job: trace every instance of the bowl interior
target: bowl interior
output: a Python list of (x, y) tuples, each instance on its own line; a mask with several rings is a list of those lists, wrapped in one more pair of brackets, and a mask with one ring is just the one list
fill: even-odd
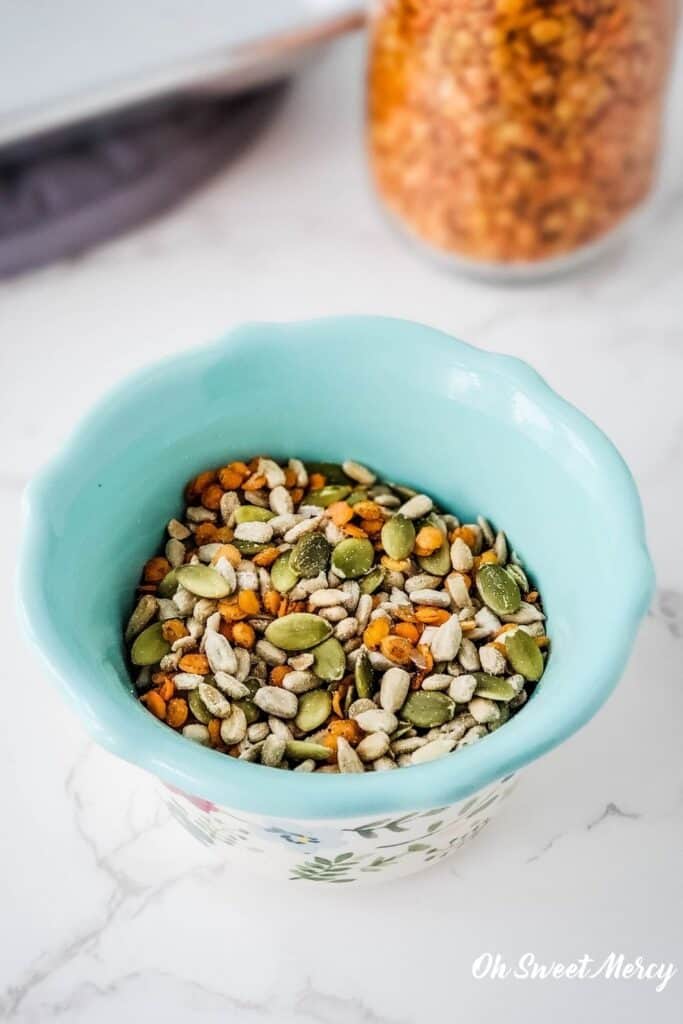
[[(651, 571), (643, 544), (639, 502), (631, 478), (611, 445), (587, 420), (556, 397), (530, 369), (512, 359), (482, 353), (425, 327), (375, 318), (346, 318), (292, 325), (257, 324), (242, 328), (217, 345), (195, 350), (145, 371), (112, 393), (82, 425), (63, 457), (43, 474), (31, 493), (23, 572), (23, 607), (34, 636), (92, 731), (117, 752), (202, 795), (248, 809), (308, 810), (317, 813), (348, 809), (362, 792), (367, 810), (426, 805), (459, 797), (549, 748), (588, 719), (618, 679), (651, 588)], [(202, 469), (256, 453), (338, 461), (351, 457), (371, 466), (383, 477), (422, 489), (465, 521), (482, 513), (504, 531), (542, 592), (553, 642), (548, 669), (530, 704), (500, 731), (443, 763), (365, 778), (308, 777), (233, 762), (192, 745), (156, 721), (134, 700), (120, 636), (142, 562), (163, 543), (165, 522), (182, 510), (182, 487), (189, 477)], [(310, 783), (326, 786), (324, 804)], [(258, 788), (267, 774), (270, 794)]]

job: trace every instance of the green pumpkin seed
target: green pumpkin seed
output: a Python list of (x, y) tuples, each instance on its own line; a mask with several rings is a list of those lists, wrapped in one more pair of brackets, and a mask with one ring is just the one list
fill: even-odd
[(351, 684), (346, 689), (343, 702), (344, 717), (349, 717), (348, 713), (350, 707), (354, 702), (357, 697), (355, 684)]
[(192, 713), (197, 720), (204, 725), (208, 725), (213, 716), (204, 703), (197, 688), (189, 691), (187, 700)]
[(342, 678), (345, 672), (346, 664), (346, 656), (340, 643), (335, 637), (330, 637), (313, 649), (312, 653), (314, 658), (313, 671), (318, 677), (327, 681), (336, 681)]
[(509, 660), (516, 673), (523, 675), (528, 681), (538, 681), (542, 676), (544, 669), (544, 661), (540, 650), (530, 635), (522, 629), (518, 629), (505, 640), (505, 646)]
[(362, 649), (355, 663), (354, 677), (357, 694), (359, 698), (371, 698), (373, 693), (374, 685), (374, 675), (368, 653)]
[(253, 700), (249, 700), (245, 698), (244, 700), (232, 700), (232, 708), (242, 708), (243, 711), (247, 720), (247, 725), (252, 725), (257, 722), (261, 713), (255, 704)]
[(330, 559), (331, 545), (321, 533), (309, 533), (299, 538), (291, 552), (290, 563), (291, 568), (301, 576), (305, 578), (312, 578), (318, 576), (320, 572), (326, 571)]
[(449, 574), (452, 568), (451, 563), (449, 544), (446, 542), (429, 556), (421, 556), (417, 558), (418, 563), (423, 570), (431, 575), (442, 576)]
[(302, 504), (319, 506), (325, 508), (334, 503), (345, 499), (351, 492), (351, 487), (347, 485), (327, 485), (322, 488), (309, 492), (303, 500)]
[(292, 740), (287, 742), (285, 750), (287, 757), (300, 761), (311, 759), (318, 761), (328, 761), (331, 752), (330, 749), (320, 744), (307, 741)]
[(296, 726), (304, 733), (309, 733), (319, 728), (328, 719), (332, 710), (332, 703), (329, 693), (325, 690), (318, 689), (304, 693), (300, 696), (297, 714), (294, 721)]
[(429, 728), (444, 724), (453, 718), (455, 710), (455, 703), (447, 694), (437, 691), (413, 691), (409, 696), (400, 712), (401, 718), (406, 720), (416, 727)]
[(344, 500), (352, 507), (362, 501), (368, 500), (368, 493), (367, 489), (358, 488), (353, 490), (349, 496)]
[(362, 594), (372, 594), (382, 584), (385, 574), (384, 569), (380, 566), (375, 566), (360, 582), (360, 589)]
[(255, 676), (249, 676), (244, 680), (244, 684), (248, 689), (252, 698), (258, 690), (262, 684), (260, 680)]
[(518, 610), (521, 602), (521, 596), (517, 583), (504, 568), (495, 564), (485, 564), (478, 571), (476, 575), (476, 586), (482, 600), (497, 615), (512, 614)]
[(332, 555), (332, 567), (335, 573), (342, 578), (351, 579), (363, 576), (371, 569), (374, 558), (374, 549), (370, 541), (366, 539), (347, 538), (335, 546)]
[(233, 539), (230, 543), (238, 549), (241, 554), (246, 555), (251, 555), (256, 554), (270, 546), (269, 544), (241, 539)]
[(178, 586), (178, 567), (171, 570), (163, 579), (159, 584), (157, 593), (159, 597), (167, 599), (172, 597), (176, 591)]
[(240, 524), (250, 522), (266, 522), (275, 516), (271, 510), (252, 505), (241, 505), (236, 508), (234, 513), (235, 523)]
[(306, 650), (319, 644), (330, 635), (332, 628), (328, 622), (313, 614), (301, 612), (286, 615), (271, 622), (266, 629), (265, 634), (266, 640), (283, 650), (288, 651)]
[(327, 485), (334, 484), (349, 484), (349, 478), (344, 471), (340, 464), (325, 462), (308, 462), (306, 467), (309, 474), (318, 473), (325, 477)]
[(271, 581), (274, 587), (279, 593), (284, 594), (293, 588), (298, 581), (299, 577), (298, 573), (294, 571), (290, 563), (291, 551), (286, 551), (276, 559), (271, 569)]
[(181, 566), (176, 570), (178, 582), (187, 590), (194, 595), (205, 598), (216, 599), (228, 596), (232, 591), (232, 587), (229, 581), (216, 570), (206, 565), (195, 564)]
[(171, 646), (164, 638), (162, 632), (162, 623), (157, 622), (148, 627), (137, 636), (131, 648), (131, 659), (134, 665), (140, 666), (153, 665), (159, 662), (171, 650)]
[(477, 683), (475, 691), (476, 696), (484, 697), (492, 700), (503, 701), (510, 701), (516, 694), (516, 689), (505, 679), (501, 677), (495, 676), (482, 672), (473, 673)]
[(511, 713), (508, 705), (504, 703), (498, 704), (499, 713), (499, 717), (496, 721), (488, 723), (488, 728), (489, 732), (493, 732), (508, 721)]
[(250, 700), (245, 699), (241, 700), (233, 701), (233, 706), (241, 709), (245, 715), (248, 725), (254, 724), (259, 719), (260, 713), (259, 708)]
[(384, 524), (381, 531), (382, 544), (387, 554), (393, 559), (401, 560), (407, 558), (413, 550), (416, 535), (414, 523), (401, 514), (397, 514)]

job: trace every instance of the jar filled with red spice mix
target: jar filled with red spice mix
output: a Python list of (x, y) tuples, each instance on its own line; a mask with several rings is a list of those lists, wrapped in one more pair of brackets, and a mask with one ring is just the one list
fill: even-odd
[(644, 202), (652, 188), (659, 150), (662, 117), (678, 0), (377, 0), (372, 13), (368, 75), (368, 145), (375, 186), (390, 213), (410, 234), (463, 266), (502, 276), (521, 276), (568, 267), (600, 249)]

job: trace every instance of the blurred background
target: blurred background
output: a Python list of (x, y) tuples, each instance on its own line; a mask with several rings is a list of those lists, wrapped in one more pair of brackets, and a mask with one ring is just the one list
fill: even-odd
[[(659, 997), (643, 985), (496, 986), (471, 979), (471, 960), (485, 951), (560, 959), (617, 951), (670, 961), (680, 949), (680, 906), (683, 557), (677, 540), (683, 489), (683, 266), (682, 83), (673, 23), (676, 5), (666, 0), (465, 0), (376, 4), (369, 38), (359, 4), (323, 0), (116, 4), (0, 0), (0, 430), (0, 556), (12, 568), (20, 530), (22, 488), (94, 401), (125, 374), (170, 352), (198, 345), (249, 319), (285, 320), (341, 313), (377, 313), (424, 321), (483, 347), (523, 357), (611, 436), (634, 472), (643, 500), (659, 587), (623, 683), (589, 727), (528, 771), (497, 822), (469, 852), (413, 881), (377, 893), (307, 894), (235, 884), (219, 861), (162, 816), (152, 782), (92, 745), (21, 642), (14, 624), (12, 587), (0, 591), (7, 701), (0, 725), (6, 768), (2, 790), (8, 825), (2, 856), (6, 941), (0, 971), (0, 1018), (112, 1022), (152, 1007), (170, 1021), (207, 1020), (395, 1024), (470, 1015), (490, 1020), (504, 997), (531, 1022), (600, 1015), (625, 1021), (680, 1019), (679, 978)], [(318, 919), (329, 927), (343, 954), (310, 932)]]

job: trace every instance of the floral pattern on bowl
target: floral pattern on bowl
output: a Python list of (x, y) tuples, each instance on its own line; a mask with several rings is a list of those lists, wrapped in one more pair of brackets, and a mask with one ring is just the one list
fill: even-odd
[[(370, 881), (376, 874), (388, 879), (410, 874), (455, 852), (486, 825), (514, 785), (517, 775), (509, 775), (455, 805), (359, 821), (348, 819), (314, 822), (277, 821), (236, 812), (168, 786), (164, 787), (166, 801), (173, 816), (205, 845), (228, 846), (231, 856), (253, 870), (283, 879), (333, 883)], [(257, 856), (268, 853), (264, 860)]]

